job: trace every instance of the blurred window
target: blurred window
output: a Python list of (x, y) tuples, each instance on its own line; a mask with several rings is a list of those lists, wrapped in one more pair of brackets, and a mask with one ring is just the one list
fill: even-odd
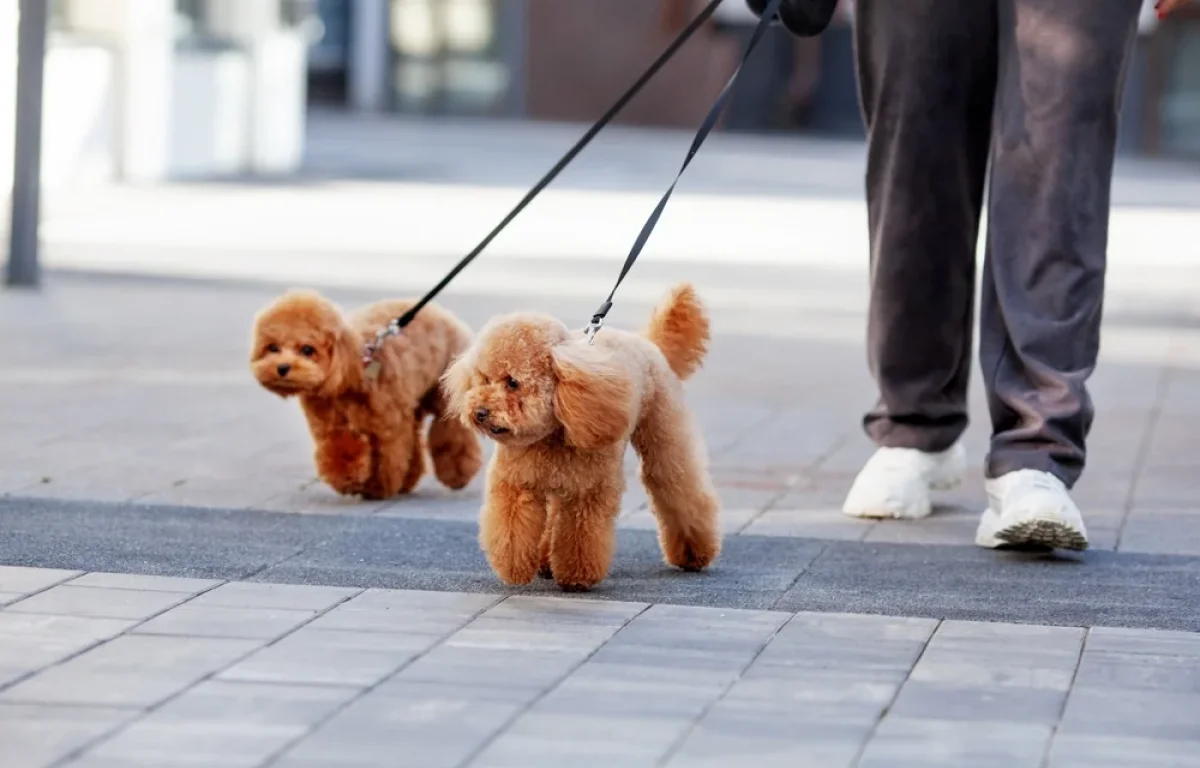
[(402, 111), (487, 114), (502, 108), (510, 86), (511, 73), (504, 56), (501, 14), (518, 12), (522, 9), (510, 0), (390, 0), (389, 41), (393, 57), (393, 92), (396, 108)]

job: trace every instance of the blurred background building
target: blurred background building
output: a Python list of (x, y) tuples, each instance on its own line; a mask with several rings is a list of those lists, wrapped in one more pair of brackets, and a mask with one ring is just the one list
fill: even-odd
[[(664, 0), (47, 0), (53, 8), (46, 72), (44, 174), (47, 185), (100, 181), (150, 182), (164, 179), (290, 173), (303, 163), (306, 109), (314, 108), (407, 115), (590, 122), (645, 67), (701, 2)], [(862, 134), (852, 75), (853, 0), (843, 0), (835, 25), (819, 39), (797, 41), (775, 32), (752, 62), (757, 89), (729, 111), (727, 129), (854, 137)], [(1194, 8), (1159, 24), (1147, 12), (1127, 84), (1121, 144), (1125, 152), (1200, 158), (1200, 9)], [(735, 66), (748, 25), (730, 12), (685, 48), (620, 119), (629, 125), (694, 126)], [(0, 146), (11, 146), (14, 107), (16, 2), (0, 2)], [(11, 178), (11, 152), (1, 152), (0, 179)]]

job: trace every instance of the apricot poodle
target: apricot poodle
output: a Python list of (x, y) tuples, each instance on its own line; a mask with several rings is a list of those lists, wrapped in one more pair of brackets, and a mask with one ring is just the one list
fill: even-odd
[(319, 476), (341, 495), (360, 495), (366, 499), (385, 499), (414, 490), (425, 471), (424, 423), (427, 416), (434, 416), (428, 431), (428, 449), (437, 479), (448, 488), (460, 489), (469, 483), (482, 466), (481, 444), (475, 433), (457, 420), (444, 418), (445, 406), (438, 382), (451, 360), (471, 343), (471, 330), (444, 309), (432, 304), (424, 308), (402, 334), (388, 338), (376, 355), (382, 365), (376, 377), (367, 376), (361, 359), (366, 345), (389, 320), (402, 314), (413, 302), (397, 299), (375, 303), (344, 316), (337, 306), (313, 291), (290, 291), (265, 308), (255, 319), (250, 367), (261, 386), (282, 397), (298, 396), (316, 447), (315, 462)]
[(718, 517), (719, 502), (708, 472), (705, 448), (684, 402), (682, 382), (699, 368), (708, 349), (708, 318), (691, 285), (677, 286), (641, 335), (608, 328), (596, 336), (594, 346), (554, 318), (536, 314), (516, 314), (494, 319), (442, 378), (451, 412), (499, 444), (489, 465), (480, 525), (480, 543), (494, 571), (506, 584), (529, 584), (539, 572), (567, 591), (588, 590), (608, 574), (615, 547), (615, 526), (624, 489), (623, 456), (630, 441), (641, 459), (641, 476), (657, 520), (660, 546), (668, 563), (686, 570), (702, 570), (717, 558), (721, 544)]

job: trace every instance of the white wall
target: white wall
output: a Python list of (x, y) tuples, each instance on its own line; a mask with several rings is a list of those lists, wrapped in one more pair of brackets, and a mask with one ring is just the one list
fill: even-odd
[[(278, 28), (278, 0), (223, 0), (235, 28), (238, 51), (176, 50), (174, 31), (174, 0), (68, 0), (67, 13), (71, 34), (50, 36), (46, 60), (43, 123), (42, 176), (47, 187), (106, 181), (155, 182), (170, 178), (294, 172), (303, 160), (306, 99), (306, 44), (297, 32)], [(0, 190), (7, 190), (12, 183), (18, 15), (16, 0), (0, 0)]]

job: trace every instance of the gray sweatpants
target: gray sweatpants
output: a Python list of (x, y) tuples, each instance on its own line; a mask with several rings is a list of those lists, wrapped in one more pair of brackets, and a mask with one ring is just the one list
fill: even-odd
[(992, 478), (1017, 469), (1047, 470), (1072, 486), (1081, 474), (1094, 409), (1085, 385), (1096, 364), (1103, 297), (1111, 182), (1120, 98), (1140, 0), (857, 0), (855, 39), (860, 95), (869, 136), (867, 188), (871, 250), (871, 285), (868, 339), (870, 369), (880, 388), (879, 402), (863, 419), (867, 432), (878, 445), (940, 451), (955, 443), (967, 425), (967, 390), (971, 355), (976, 243), (990, 155), (989, 216), (980, 311), (980, 359), (994, 431), (985, 473)]

